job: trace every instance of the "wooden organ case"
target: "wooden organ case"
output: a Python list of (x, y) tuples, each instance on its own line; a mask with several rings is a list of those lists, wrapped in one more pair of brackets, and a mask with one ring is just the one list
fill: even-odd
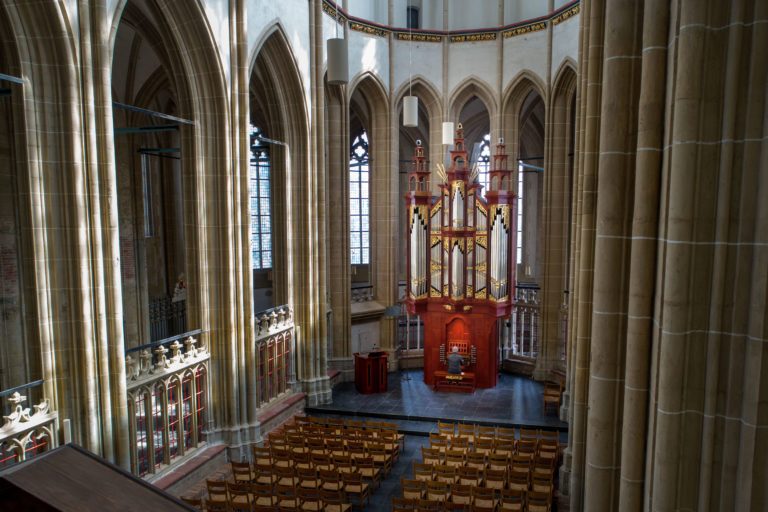
[(434, 385), (437, 373), (446, 371), (445, 358), (457, 345), (464, 358), (464, 371), (474, 374), (475, 386), (483, 388), (493, 387), (497, 384), (498, 361), (498, 319), (510, 316), (515, 289), (516, 199), (503, 139), (496, 146), (490, 162), (489, 188), (482, 198), (481, 186), (476, 180), (476, 169), (470, 169), (462, 125), (458, 124), (448, 170), (440, 173), (439, 195), (435, 198), (430, 195), (429, 172), (422, 145), (418, 143), (408, 179), (409, 186), (406, 198), (408, 217), (407, 308), (410, 314), (420, 314), (424, 325), (424, 379), (427, 384)]

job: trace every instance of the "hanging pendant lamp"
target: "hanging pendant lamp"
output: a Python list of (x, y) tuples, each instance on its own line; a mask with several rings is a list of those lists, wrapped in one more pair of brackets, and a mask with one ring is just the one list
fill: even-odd
[(454, 122), (442, 122), (442, 145), (453, 145), (454, 141)]
[(348, 83), (348, 46), (346, 38), (339, 36), (339, 23), (338, 2), (342, 0), (335, 0), (336, 13), (334, 19), (335, 31), (335, 38), (329, 38), (327, 41), (327, 80), (329, 84), (336, 85), (343, 85)]
[(403, 125), (407, 127), (418, 127), (418, 97), (414, 96), (405, 96), (403, 99)]
[(343, 85), (348, 83), (348, 47), (346, 38), (331, 38), (327, 40), (327, 79), (329, 84), (338, 85)]

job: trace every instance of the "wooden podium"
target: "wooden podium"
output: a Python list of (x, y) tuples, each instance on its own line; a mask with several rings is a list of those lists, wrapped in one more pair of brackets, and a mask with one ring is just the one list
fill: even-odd
[(355, 383), (357, 391), (362, 394), (378, 393), (387, 391), (387, 356), (386, 352), (371, 352), (363, 354), (354, 353), (355, 367)]

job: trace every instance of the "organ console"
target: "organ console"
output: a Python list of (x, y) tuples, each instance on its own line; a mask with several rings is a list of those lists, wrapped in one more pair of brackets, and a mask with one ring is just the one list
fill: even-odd
[(408, 257), (406, 306), (410, 314), (420, 314), (424, 324), (424, 378), (426, 383), (442, 389), (450, 376), (445, 375), (445, 359), (455, 345), (465, 356), (465, 376), (472, 376), (472, 387), (486, 388), (496, 386), (498, 365), (497, 346), (497, 320), (510, 314), (514, 295), (515, 271), (513, 256), (516, 245), (516, 200), (503, 139), (499, 140), (492, 155), (488, 189), (483, 198), (475, 169), (470, 169), (462, 125), (458, 124), (449, 169), (442, 174), (438, 197), (432, 197), (430, 191), (430, 174), (422, 145), (418, 142), (408, 178), (409, 189), (406, 195), (408, 227)]

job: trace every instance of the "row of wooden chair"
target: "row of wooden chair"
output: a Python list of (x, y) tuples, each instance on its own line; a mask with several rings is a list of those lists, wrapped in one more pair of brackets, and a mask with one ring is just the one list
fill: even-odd
[(453, 437), (461, 437), (469, 439), (471, 443), (476, 438), (503, 438), (545, 440), (559, 441), (559, 433), (553, 430), (533, 429), (522, 427), (518, 428), (508, 427), (476, 425), (469, 423), (455, 423), (438, 421), (437, 426), (438, 434)]
[(553, 439), (515, 439), (507, 437), (498, 437), (494, 438), (486, 437), (478, 437), (471, 441), (467, 438), (455, 436), (451, 437), (443, 434), (431, 433), (429, 437), (431, 446), (444, 451), (450, 449), (468, 451), (479, 451), (488, 453), (494, 451), (506, 451), (510, 453), (536, 453), (541, 450), (547, 450), (556, 452), (560, 452), (560, 446), (558, 441)]
[(470, 450), (460, 449), (444, 449), (431, 443), (429, 447), (422, 447), (422, 458), (432, 460), (453, 465), (465, 465), (483, 460), (487, 464), (492, 458), (507, 459), (514, 461), (527, 462), (531, 464), (539, 460), (548, 460), (555, 466), (560, 458), (560, 451), (556, 448), (544, 445), (533, 451), (520, 450), (514, 449), (510, 446), (495, 446), (487, 450), (483, 449)]
[(548, 466), (538, 466), (533, 468), (526, 466), (519, 466), (488, 468), (483, 470), (473, 467), (463, 467), (457, 468), (444, 465), (436, 465), (414, 462), (414, 479), (425, 481), (442, 481), (450, 484), (455, 483), (483, 486), (486, 481), (498, 481), (502, 479), (507, 482), (513, 477), (518, 481), (524, 478), (530, 481), (534, 479), (545, 480), (553, 482), (555, 473), (553, 468)]
[(397, 424), (389, 422), (369, 420), (365, 421), (336, 418), (312, 417), (304, 417), (296, 416), (292, 422), (282, 427), (280, 430), (287, 433), (292, 432), (311, 433), (334, 434), (340, 435), (349, 432), (367, 432), (375, 435), (381, 432), (390, 432), (396, 434), (400, 442), (404, 441), (404, 434), (400, 433), (397, 428)]
[(351, 509), (351, 504), (343, 488), (335, 489), (277, 485), (271, 486), (261, 486), (257, 484), (241, 484), (229, 482), (207, 481), (208, 493), (207, 499), (182, 498), (189, 504), (201, 510), (212, 512), (252, 512), (283, 511), (313, 511), (346, 512)]
[[(417, 494), (432, 491), (437, 494), (444, 492), (449, 494), (453, 488), (473, 487), (492, 490), (498, 492), (509, 490), (526, 492), (530, 491), (547, 494), (554, 499), (554, 487), (553, 480), (543, 476), (533, 475), (531, 479), (530, 475), (510, 474), (500, 471), (488, 470), (480, 482), (474, 482), (470, 479), (462, 481), (471, 483), (460, 483), (461, 481), (409, 479), (404, 478), (400, 481), (403, 486), (403, 493), (405, 497), (421, 497)], [(408, 491), (413, 491), (416, 495), (408, 496)]]
[(551, 512), (552, 498), (549, 494), (540, 492), (505, 489), (500, 491), (478, 487), (462, 485), (455, 485), (447, 495), (441, 490), (426, 490), (421, 496), (414, 490), (406, 492), (404, 487), (403, 497), (395, 497), (392, 501), (394, 512), (410, 510), (473, 510), (494, 511), (499, 510), (519, 512)]
[(397, 457), (397, 453), (381, 443), (371, 443), (355, 445), (324, 453), (310, 452), (298, 452), (275, 448), (254, 447), (252, 454), (253, 465), (249, 467), (247, 462), (233, 464), (233, 472), (237, 474), (241, 472), (245, 474), (249, 471), (254, 472), (259, 467), (265, 468), (272, 467), (314, 467), (318, 469), (334, 469), (338, 467), (355, 466), (358, 460), (364, 460), (371, 459), (375, 467), (379, 468), (384, 475), (388, 474)]

